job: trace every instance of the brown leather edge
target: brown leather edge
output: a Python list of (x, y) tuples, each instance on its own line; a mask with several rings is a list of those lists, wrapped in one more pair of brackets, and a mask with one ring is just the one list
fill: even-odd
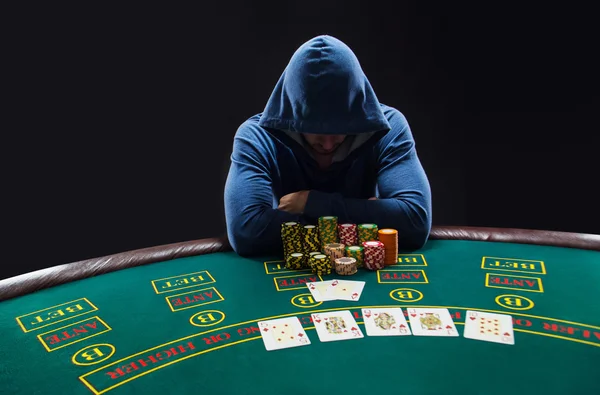
[(207, 254), (224, 251), (230, 251), (231, 247), (226, 237), (200, 239), (158, 246), (124, 252), (47, 268), (5, 279), (0, 281), (0, 301), (6, 300), (62, 284), (103, 274), (132, 267), (179, 258)]
[[(232, 250), (226, 237), (216, 237), (189, 241), (135, 250), (48, 268), (2, 280), (0, 280), (0, 301), (13, 298), (58, 285), (119, 270), (178, 258)], [(600, 235), (551, 231), (503, 228), (451, 226), (433, 226), (429, 239), (434, 240), (438, 239), (504, 242), (555, 246), (600, 251)]]
[(581, 249), (600, 251), (600, 235), (581, 233), (539, 230), (507, 228), (477, 227), (447, 226), (436, 226), (432, 228), (429, 239), (469, 240), (474, 241), (507, 242), (507, 243), (528, 244), (552, 246)]

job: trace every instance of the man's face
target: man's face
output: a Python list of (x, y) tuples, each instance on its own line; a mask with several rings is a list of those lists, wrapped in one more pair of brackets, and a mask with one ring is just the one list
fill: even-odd
[(324, 155), (332, 155), (335, 151), (342, 143), (345, 139), (347, 135), (324, 135), (312, 134), (304, 133), (303, 135), (306, 141), (317, 154)]

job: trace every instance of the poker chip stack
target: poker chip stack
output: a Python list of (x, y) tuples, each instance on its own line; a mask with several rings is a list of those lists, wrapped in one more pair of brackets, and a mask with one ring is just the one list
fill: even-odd
[(313, 251), (321, 251), (321, 247), (318, 232), (318, 228), (314, 225), (305, 225), (302, 229), (302, 240), (304, 253), (307, 254)]
[(323, 247), (327, 244), (334, 243), (338, 243), (337, 230), (337, 217), (333, 216), (324, 216), (318, 218), (318, 232), (320, 240), (321, 246)]
[(363, 266), (364, 252), (364, 247), (356, 245), (352, 245), (354, 246), (346, 246), (345, 250), (346, 256), (346, 257), (350, 257), (355, 259), (357, 264), (358, 269), (359, 268)]
[(286, 260), (290, 253), (303, 252), (302, 236), (301, 227), (298, 222), (284, 222), (281, 227), (281, 235), (283, 244), (284, 254), (284, 260), (288, 261)]
[(356, 224), (338, 224), (338, 232), (339, 242), (347, 246), (354, 245), (358, 245), (358, 239), (357, 228)]
[(363, 245), (364, 242), (369, 241), (378, 241), (378, 226), (375, 224), (358, 224), (358, 245)]
[(324, 246), (324, 251), (325, 255), (329, 256), (331, 261), (332, 262), (333, 262), (338, 258), (344, 257), (345, 250), (345, 246), (343, 244), (335, 243), (331, 243)]
[(332, 273), (333, 267), (330, 259), (327, 255), (323, 254), (315, 254), (309, 257), (309, 263), (313, 274), (324, 275), (328, 275)]
[(306, 267), (306, 258), (304, 254), (302, 253), (292, 253), (287, 256), (286, 261), (286, 268), (292, 270), (298, 270), (303, 268)]
[(364, 266), (369, 270), (379, 270), (384, 268), (385, 251), (383, 242), (378, 241), (367, 241), (363, 242), (364, 252)]
[(398, 259), (398, 233), (396, 229), (380, 229), (378, 232), (379, 239), (384, 245), (385, 252), (384, 263), (387, 266), (396, 264)]
[(349, 257), (344, 257), (335, 259), (335, 270), (338, 275), (352, 275), (357, 273), (357, 264), (356, 259)]

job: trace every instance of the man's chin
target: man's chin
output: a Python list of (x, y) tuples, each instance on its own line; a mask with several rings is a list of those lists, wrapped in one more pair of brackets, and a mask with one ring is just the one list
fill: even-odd
[(324, 156), (329, 156), (334, 154), (337, 148), (332, 150), (327, 151), (321, 150), (320, 150), (313, 148), (313, 151), (317, 154)]

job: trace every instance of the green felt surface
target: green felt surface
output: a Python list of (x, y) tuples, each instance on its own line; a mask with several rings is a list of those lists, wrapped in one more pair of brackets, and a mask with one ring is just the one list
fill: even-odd
[[(600, 252), (504, 243), (453, 241), (431, 241), (416, 254), (423, 254), (427, 266), (392, 266), (385, 270), (423, 270), (429, 283), (378, 283), (378, 273), (364, 270), (346, 279), (367, 281), (359, 302), (331, 301), (312, 306), (299, 307), (290, 301), (302, 293), (298, 303), (309, 300), (307, 288), (277, 291), (274, 278), (301, 273), (266, 273), (264, 259), (245, 259), (228, 252), (179, 259), (123, 270), (67, 284), (0, 303), (0, 394), (87, 394), (91, 393), (130, 394), (200, 393), (215, 394), (303, 394), (326, 391), (342, 394), (363, 394), (373, 392), (421, 394), (448, 393), (475, 394), (600, 393)], [(461, 337), (375, 337), (326, 343), (320, 342), (309, 317), (311, 313), (347, 309), (354, 313), (364, 334), (360, 307), (449, 307)], [(510, 314), (515, 320), (515, 346), (470, 340), (462, 336), (467, 308)], [(267, 352), (257, 331), (257, 320), (298, 315), (312, 343), (308, 346)], [(504, 258), (543, 261), (545, 273), (531, 273), (481, 268), (485, 257)], [(485, 286), (486, 275), (526, 276), (531, 285), (541, 280), (543, 292)], [(98, 364), (76, 365), (72, 358), (81, 348), (105, 343), (114, 347), (114, 355)], [(215, 281), (204, 285), (182, 284), (190, 287), (157, 294), (169, 280), (151, 281), (200, 272), (203, 278)], [(529, 298), (535, 305), (527, 310), (512, 310), (496, 303), (497, 296), (509, 294)], [(169, 306), (165, 298), (190, 292), (212, 302), (204, 305)], [(201, 328), (190, 323), (192, 315), (211, 310), (215, 318), (224, 313), (222, 322)], [(395, 299), (393, 291), (402, 287), (421, 292), (422, 298), (414, 303)], [(87, 306), (86, 300), (94, 306), (94, 311), (77, 310)], [(78, 317), (63, 310), (71, 308)], [(50, 353), (39, 339), (49, 344)], [(322, 279), (340, 278), (333, 274)]]

